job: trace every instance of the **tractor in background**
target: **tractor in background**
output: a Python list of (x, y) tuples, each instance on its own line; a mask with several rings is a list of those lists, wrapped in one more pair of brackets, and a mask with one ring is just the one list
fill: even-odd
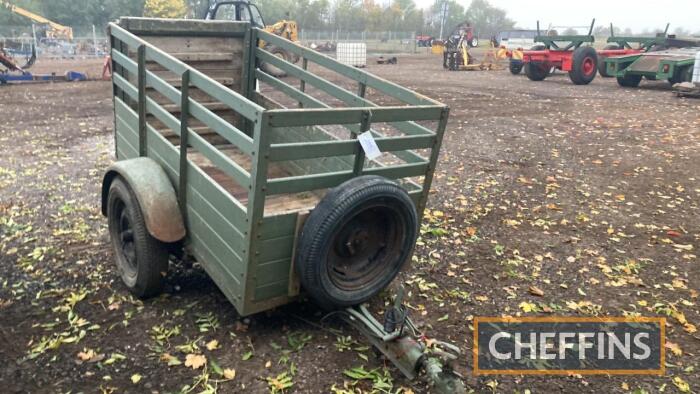
[[(295, 43), (299, 43), (298, 34), (298, 27), (295, 21), (284, 19), (277, 22), (271, 25), (266, 25), (258, 7), (254, 4), (246, 0), (237, 0), (233, 1), (214, 1), (210, 6), (204, 18), (206, 20), (222, 20), (243, 21), (251, 23), (252, 26), (262, 29), (270, 33), (284, 38)], [(265, 49), (288, 62), (297, 63), (300, 57), (283, 49), (265, 42), (261, 40), (260, 47)]]

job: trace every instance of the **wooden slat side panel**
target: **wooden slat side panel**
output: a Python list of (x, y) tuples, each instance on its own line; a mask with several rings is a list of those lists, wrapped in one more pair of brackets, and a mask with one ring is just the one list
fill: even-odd
[(157, 34), (170, 36), (179, 34), (180, 33), (191, 34), (195, 33), (203, 35), (237, 36), (249, 30), (251, 25), (247, 22), (231, 21), (208, 21), (192, 19), (173, 19), (130, 17), (124, 17), (119, 20), (118, 24), (123, 28), (143, 34)]
[[(194, 190), (199, 195), (203, 196), (210, 206), (215, 209), (217, 214), (222, 217), (232, 225), (238, 233), (245, 234), (247, 215), (245, 206), (236, 200), (200, 168), (190, 162), (188, 168), (188, 190)], [(188, 194), (188, 201), (198, 196)]]
[[(351, 170), (353, 165), (353, 155), (343, 155), (341, 156), (309, 159), (305, 160), (297, 160), (284, 163), (284, 165), (289, 165), (291, 172), (295, 175), (301, 175), (313, 173), (322, 173)], [(284, 143), (309, 142), (322, 141), (338, 141), (334, 137), (320, 128), (310, 126), (308, 127), (300, 127), (278, 128), (272, 129), (273, 133), (271, 138), (273, 144)]]
[(288, 295), (290, 277), (292, 273), (292, 263), (298, 216), (297, 213), (264, 218), (260, 233), (261, 239), (254, 252), (258, 255), (257, 264), (254, 275), (255, 279), (255, 300), (260, 301), (276, 297)]
[(288, 281), (280, 281), (273, 283), (264, 285), (256, 288), (254, 294), (256, 301), (262, 301), (286, 295), (288, 287)]
[(117, 130), (116, 143), (117, 147), (117, 160), (123, 160), (135, 158), (139, 156), (136, 146), (138, 143), (138, 135), (130, 129), (128, 125), (117, 118), (116, 126)]
[(178, 53), (182, 54), (189, 53), (211, 53), (222, 52), (229, 53), (243, 55), (243, 42), (242, 38), (220, 37), (198, 36), (182, 36), (178, 37), (168, 36), (141, 36), (140, 38), (157, 48), (168, 53)]
[(123, 160), (138, 157), (138, 125), (138, 117), (119, 97), (114, 98), (115, 107), (116, 147), (118, 160)]

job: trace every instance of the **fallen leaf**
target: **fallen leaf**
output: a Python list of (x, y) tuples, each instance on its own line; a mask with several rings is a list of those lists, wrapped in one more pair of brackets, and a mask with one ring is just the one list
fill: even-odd
[(143, 377), (139, 374), (134, 374), (131, 376), (131, 380), (133, 384), (137, 384), (142, 378)]
[(544, 291), (535, 286), (530, 286), (528, 290), (530, 294), (537, 296), (544, 296)]
[(235, 369), (231, 369), (227, 368), (223, 370), (223, 377), (228, 380), (231, 380), (235, 378), (236, 374), (236, 373)]
[(206, 344), (206, 348), (210, 351), (211, 351), (215, 350), (219, 348), (219, 344), (217, 340), (215, 339)]
[(193, 369), (198, 369), (205, 365), (207, 360), (205, 356), (203, 355), (189, 354), (186, 356), (185, 365), (186, 367), (190, 367)]
[(669, 349), (670, 349), (673, 354), (677, 356), (681, 356), (683, 353), (683, 352), (679, 345), (675, 343), (668, 341), (667, 340), (665, 346)]
[(87, 361), (94, 357), (96, 355), (95, 354), (94, 350), (90, 349), (88, 350), (79, 352), (77, 355), (78, 358), (83, 361)]
[(690, 385), (680, 377), (677, 376), (672, 379), (673, 383), (678, 389), (681, 393), (686, 393), (690, 392)]
[(538, 308), (537, 307), (535, 304), (528, 302), (522, 301), (519, 305), (520, 308), (526, 313), (534, 311)]

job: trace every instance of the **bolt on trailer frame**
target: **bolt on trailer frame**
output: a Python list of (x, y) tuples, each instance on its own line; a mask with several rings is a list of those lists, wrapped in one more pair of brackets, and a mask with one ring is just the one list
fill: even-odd
[[(294, 264), (300, 230), (326, 191), (362, 175), (375, 175), (397, 181), (414, 203), (419, 222), (425, 207), (449, 113), (447, 106), (361, 70), (340, 63), (331, 58), (241, 22), (124, 18), (109, 25), (113, 66), (116, 162), (106, 173), (103, 183), (103, 213), (108, 214), (110, 188), (116, 179), (124, 178), (133, 190), (149, 234), (158, 241), (182, 243), (188, 257), (193, 255), (242, 316), (257, 313), (297, 300), (302, 290)], [(342, 314), (347, 321), (356, 326), (411, 379), (422, 366), (436, 385), (446, 384), (452, 393), (464, 385), (449, 373), (449, 366), (436, 362), (436, 355), (447, 361), (457, 358), (458, 348), (438, 342), (436, 347), (415, 340), (415, 329), (402, 306), (397, 304), (392, 315), (399, 316), (400, 325), (380, 325), (364, 307), (349, 307)], [(383, 155), (380, 161), (369, 161), (358, 140), (359, 134), (370, 132)], [(259, 39), (300, 56), (301, 65), (295, 65), (258, 46)], [(273, 76), (258, 67), (267, 62), (298, 82)], [(327, 79), (328, 72), (345, 81), (341, 83)], [(373, 95), (391, 105), (376, 105)]]

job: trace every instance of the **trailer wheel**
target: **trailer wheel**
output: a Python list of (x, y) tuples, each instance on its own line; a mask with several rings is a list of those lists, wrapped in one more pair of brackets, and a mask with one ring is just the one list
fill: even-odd
[(295, 266), (303, 287), (317, 304), (326, 309), (330, 310), (359, 304), (366, 301), (380, 292), (394, 279), (411, 256), (417, 237), (417, 215), (414, 205), (407, 192), (397, 184), (380, 176), (361, 176), (350, 180), (331, 190), (327, 194), (310, 214), (298, 239)]
[(509, 69), (511, 73), (511, 74), (516, 75), (520, 74), (523, 68), (523, 64), (522, 61), (515, 61), (511, 60), (509, 64)]
[(550, 68), (540, 63), (532, 62), (528, 62), (530, 63), (525, 63), (524, 69), (527, 76), (530, 80), (535, 81), (541, 81), (545, 79), (550, 73)]
[(625, 87), (638, 87), (642, 79), (642, 75), (626, 75), (623, 77), (617, 77), (617, 81), (620, 86)]
[(136, 296), (140, 298), (145, 298), (156, 295), (161, 292), (163, 285), (163, 280), (168, 268), (168, 254), (166, 244), (156, 239), (150, 235), (145, 224), (144, 217), (135, 194), (124, 180), (119, 176), (112, 181), (110, 186), (107, 201), (107, 211), (109, 232), (116, 259), (117, 267), (123, 281), (129, 290)]
[(583, 46), (574, 50), (572, 57), (572, 69), (569, 73), (569, 76), (572, 82), (577, 85), (585, 85), (590, 83), (595, 77), (596, 73), (598, 70), (598, 58), (597, 53), (594, 48)]
[[(601, 77), (606, 78), (610, 78), (613, 76), (608, 73), (607, 72), (605, 61), (606, 57), (599, 57), (598, 60), (598, 71)], [(602, 49), (605, 50), (616, 50), (621, 48), (616, 44), (608, 44)]]

